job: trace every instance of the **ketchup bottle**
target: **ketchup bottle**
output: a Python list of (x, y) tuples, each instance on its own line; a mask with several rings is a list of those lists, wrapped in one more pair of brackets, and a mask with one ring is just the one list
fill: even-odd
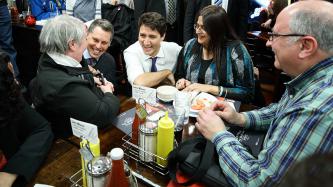
[(111, 155), (112, 163), (111, 170), (106, 182), (105, 187), (129, 187), (129, 178), (127, 177), (126, 176), (124, 168), (124, 159), (123, 161), (124, 154), (123, 150), (120, 148), (115, 148), (111, 150)]

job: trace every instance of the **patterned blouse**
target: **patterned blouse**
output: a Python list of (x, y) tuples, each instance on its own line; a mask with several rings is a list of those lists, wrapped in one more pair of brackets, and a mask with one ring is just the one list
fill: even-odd
[(201, 49), (199, 54), (194, 52), (193, 48), (201, 46), (197, 41), (197, 39), (192, 39), (186, 43), (184, 47), (180, 53), (178, 59), (177, 69), (174, 77), (178, 80), (179, 79), (184, 78), (194, 83), (201, 83), (211, 85), (222, 86), (223, 88), (222, 96), (232, 99), (244, 102), (248, 102), (252, 100), (254, 96), (255, 81), (253, 71), (253, 64), (250, 56), (247, 50), (243, 44), (238, 41), (229, 43), (226, 48), (225, 63), (220, 64), (221, 70), (219, 73), (216, 66), (216, 64), (213, 59), (210, 64), (206, 70), (204, 74), (204, 82), (200, 81), (202, 78), (199, 76), (201, 67), (205, 67), (202, 63), (209, 63), (209, 61), (206, 61), (201, 58)]

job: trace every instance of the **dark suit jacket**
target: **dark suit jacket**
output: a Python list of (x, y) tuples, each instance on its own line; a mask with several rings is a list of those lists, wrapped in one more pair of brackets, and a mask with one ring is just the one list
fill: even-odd
[[(232, 25), (235, 30), (236, 34), (243, 40), (246, 38), (247, 26), (248, 17), (249, 9), (249, 0), (229, 0), (228, 5), (228, 11), (227, 9), (228, 16)], [(195, 34), (193, 26), (201, 10), (202, 9), (207, 6), (211, 4), (211, 0), (190, 0), (187, 4), (184, 21), (184, 42), (188, 42), (187, 41), (195, 36), (194, 34)]]
[(116, 73), (116, 63), (114, 59), (109, 53), (105, 52), (106, 53), (103, 53), (94, 67), (96, 69), (103, 73), (104, 77), (114, 85), (116, 91), (117, 89), (118, 91), (118, 87)]
[[(166, 17), (166, 9), (165, 0), (134, 0), (134, 7), (135, 5), (134, 14), (136, 26), (136, 35), (138, 35), (138, 29), (139, 29), (137, 25), (139, 18), (143, 13), (148, 12), (157, 12), (161, 14), (162, 16)], [(177, 33), (177, 36), (172, 37), (172, 39), (177, 41), (169, 41), (178, 43), (179, 45), (183, 45), (183, 33), (184, 7), (184, 1), (182, 0), (177, 0), (176, 11), (176, 21), (172, 26), (168, 27), (168, 29), (166, 35), (166, 41), (168, 41), (169, 36), (168, 38), (168, 33), (171, 33), (170, 28), (175, 30), (172, 34)]]

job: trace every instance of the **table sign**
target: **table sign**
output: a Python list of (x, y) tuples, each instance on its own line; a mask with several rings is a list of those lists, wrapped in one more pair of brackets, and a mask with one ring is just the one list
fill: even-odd
[(97, 126), (89, 123), (77, 120), (73, 118), (70, 118), (71, 125), (73, 133), (73, 135), (79, 138), (83, 138), (94, 144), (97, 144), (98, 142), (98, 133)]
[(146, 102), (152, 105), (156, 105), (156, 89), (147, 87), (140, 86), (134, 85), (132, 87), (132, 97), (135, 98), (137, 103), (140, 98), (144, 100)]

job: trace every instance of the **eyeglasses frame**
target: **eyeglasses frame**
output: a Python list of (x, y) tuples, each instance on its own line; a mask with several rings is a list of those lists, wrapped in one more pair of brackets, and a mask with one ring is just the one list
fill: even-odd
[(283, 37), (302, 37), (307, 36), (306, 34), (292, 33), (286, 34), (282, 34), (271, 32), (269, 32), (267, 33), (268, 37), (268, 41), (274, 41), (274, 38)]

